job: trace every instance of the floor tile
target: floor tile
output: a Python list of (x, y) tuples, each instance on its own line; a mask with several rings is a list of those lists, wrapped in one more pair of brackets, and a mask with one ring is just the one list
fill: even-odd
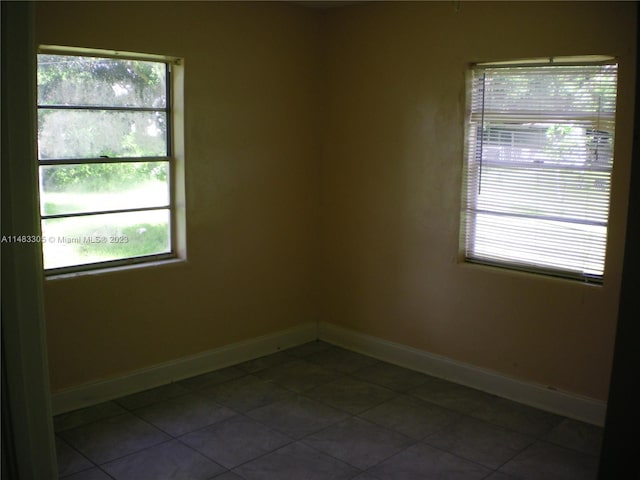
[(484, 480), (517, 480), (516, 477), (511, 476), (501, 472), (497, 471), (498, 472), (494, 472), (488, 477)]
[(353, 478), (352, 480), (381, 480), (377, 477), (368, 472), (364, 472), (354, 477)]
[(445, 427), (460, 417), (460, 413), (430, 403), (408, 395), (400, 395), (361, 414), (360, 417), (413, 438), (421, 439)]
[(371, 469), (370, 473), (382, 480), (423, 480), (428, 479), (451, 480), (478, 480), (483, 479), (490, 474), (491, 470), (448, 453), (423, 444), (417, 444), (403, 451)]
[(321, 341), (312, 341), (299, 346), (288, 349), (284, 351), (287, 355), (299, 358), (305, 357), (309, 355), (323, 351), (332, 347), (332, 345), (328, 343)]
[(76, 410), (71, 412), (58, 415), (54, 417), (54, 428), (56, 432), (78, 427), (96, 421), (126, 413), (126, 410), (114, 402), (107, 402)]
[(233, 366), (224, 368), (200, 375), (176, 382), (181, 386), (191, 390), (197, 390), (205, 388), (241, 377), (247, 374), (245, 370), (236, 366)]
[(301, 393), (317, 386), (328, 382), (336, 378), (340, 375), (333, 370), (326, 369), (318, 365), (302, 360), (296, 359), (296, 360), (282, 364), (255, 373), (255, 375), (264, 380), (270, 381), (280, 386), (297, 393)]
[(470, 414), (474, 417), (513, 430), (529, 435), (539, 436), (547, 434), (563, 420), (560, 416), (537, 409), (505, 399), (494, 397), (493, 401), (485, 403)]
[(522, 451), (534, 442), (534, 438), (481, 421), (470, 417), (464, 416), (440, 431), (426, 438), (425, 443), (488, 467), (494, 469), (499, 467)]
[(431, 378), (424, 384), (408, 391), (412, 395), (435, 404), (466, 414), (470, 413), (487, 404), (492, 402), (495, 397), (484, 392), (443, 380)]
[(171, 438), (159, 430), (129, 413), (121, 415), (102, 420), (96, 422), (59, 433), (62, 438), (73, 447), (96, 464), (101, 464), (166, 441)]
[(381, 362), (374, 364), (358, 370), (353, 373), (353, 376), (366, 381), (377, 384), (398, 392), (402, 392), (421, 385), (425, 383), (430, 377), (424, 374), (387, 363)]
[(62, 439), (60, 437), (56, 436), (55, 440), (56, 448), (58, 471), (59, 476), (67, 475), (89, 469), (95, 466), (93, 463), (70, 446)]
[(78, 473), (63, 477), (63, 480), (112, 480), (114, 479), (99, 468), (93, 468)]
[(217, 424), (188, 434), (180, 438), (180, 440), (223, 466), (230, 469), (277, 449), (291, 442), (292, 439), (240, 414)]
[(592, 455), (599, 455), (602, 443), (603, 429), (599, 427), (571, 419), (564, 419), (560, 424), (553, 429), (545, 439), (551, 443)]
[(345, 480), (350, 479), (357, 474), (358, 470), (338, 460), (299, 443), (294, 443), (239, 467), (233, 470), (247, 480), (282, 480), (286, 479), (307, 480)]
[(379, 360), (344, 349), (331, 346), (333, 347), (312, 354), (305, 357), (305, 360), (321, 365), (326, 368), (335, 370), (341, 373), (351, 373), (365, 367), (377, 364)]
[(101, 467), (117, 480), (209, 480), (215, 475), (222, 473), (225, 469), (197, 452), (175, 440), (173, 440), (105, 464)]
[(288, 362), (293, 360), (293, 356), (288, 355), (284, 352), (279, 352), (264, 356), (238, 364), (237, 367), (242, 369), (249, 373), (254, 373), (276, 365)]
[(383, 387), (350, 377), (342, 377), (313, 389), (305, 393), (309, 397), (345, 411), (351, 414), (358, 414), (383, 402), (397, 395), (397, 393)]
[(538, 441), (503, 466), (500, 471), (521, 480), (593, 480), (597, 479), (598, 462), (597, 458), (590, 455), (580, 453), (542, 441)]
[(304, 438), (303, 443), (343, 461), (359, 469), (368, 469), (402, 450), (414, 442), (413, 439), (358, 418), (351, 418)]
[(295, 396), (248, 412), (247, 415), (255, 420), (296, 439), (309, 435), (340, 421), (347, 417), (346, 413), (324, 404), (302, 396)]
[(295, 394), (290, 391), (285, 389), (273, 383), (262, 380), (252, 375), (247, 376), (221, 384), (201, 390), (200, 393), (208, 396), (219, 403), (240, 412), (245, 412), (274, 402), (285, 398)]
[(182, 396), (166, 400), (134, 411), (135, 414), (172, 436), (179, 436), (215, 423), (235, 415), (235, 412), (227, 407), (223, 406), (204, 396), (188, 394)]
[(176, 397), (191, 392), (187, 389), (178, 383), (172, 383), (170, 384), (151, 389), (123, 397), (116, 400), (116, 403), (129, 410), (140, 408), (167, 399)]
[(234, 473), (229, 471), (222, 474), (213, 478), (212, 480), (244, 480), (243, 478), (238, 475)]
[(475, 480), (588, 480), (596, 478), (603, 429), (545, 412), (460, 385), (373, 359), (318, 340), (185, 380), (54, 417), (60, 480), (198, 479), (207, 480), (280, 480), (292, 478), (303, 480), (409, 480), (416, 479)]

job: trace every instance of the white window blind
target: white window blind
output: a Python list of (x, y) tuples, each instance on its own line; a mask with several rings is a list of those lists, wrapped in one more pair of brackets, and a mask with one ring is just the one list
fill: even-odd
[(597, 282), (601, 282), (604, 274), (615, 122), (617, 65), (609, 63), (573, 65), (499, 65), (477, 66), (472, 69), (469, 89), (470, 109), (467, 124), (465, 223), (465, 254), (467, 260)]

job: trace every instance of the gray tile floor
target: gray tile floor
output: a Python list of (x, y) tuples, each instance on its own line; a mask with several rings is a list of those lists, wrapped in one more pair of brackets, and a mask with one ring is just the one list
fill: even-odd
[(321, 342), (312, 343), (193, 378), (59, 416), (54, 418), (60, 477), (69, 480), (210, 480), (347, 480), (479, 479), (586, 480), (596, 478), (602, 429), (542, 411), (386, 363)]

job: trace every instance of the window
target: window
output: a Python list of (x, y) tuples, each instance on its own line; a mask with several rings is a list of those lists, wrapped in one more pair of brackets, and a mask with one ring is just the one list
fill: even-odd
[(38, 56), (38, 151), (43, 254), (44, 266), (48, 273), (84, 270), (174, 257), (175, 215), (173, 206), (175, 169), (172, 145), (172, 60), (126, 55), (106, 55), (93, 51), (77, 54), (59, 53), (55, 50), (43, 50)]
[(615, 122), (617, 65), (602, 58), (587, 63), (583, 57), (578, 63), (573, 59), (555, 59), (533, 64), (483, 64), (472, 67), (468, 86), (469, 108), (466, 129), (466, 160), (463, 240), (466, 261), (475, 262), (601, 283), (604, 275)]

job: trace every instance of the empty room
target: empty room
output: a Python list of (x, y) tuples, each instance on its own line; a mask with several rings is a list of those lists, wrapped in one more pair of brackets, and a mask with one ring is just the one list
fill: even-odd
[[(30, 306), (5, 307), (18, 318), (30, 307), (42, 348), (36, 368), (45, 406), (36, 413), (44, 431), (29, 468), (47, 464), (36, 478), (79, 480), (243, 479), (384, 480), (436, 479), (596, 479), (598, 472), (616, 342), (629, 208), (636, 86), (637, 4), (633, 2), (189, 2), (45, 2), (25, 5), (28, 29), (16, 27), (31, 67), (5, 75), (17, 85), (26, 83), (25, 148), (8, 145), (31, 162), (28, 168), (11, 159), (11, 181), (29, 185), (12, 192), (11, 232), (3, 228), (3, 251), (35, 269)], [(8, 318), (3, 307), (4, 338), (19, 338), (26, 326)], [(21, 273), (12, 277), (10, 296), (27, 289)], [(15, 396), (23, 388), (8, 369), (8, 391)], [(8, 348), (8, 362), (23, 355)]]

